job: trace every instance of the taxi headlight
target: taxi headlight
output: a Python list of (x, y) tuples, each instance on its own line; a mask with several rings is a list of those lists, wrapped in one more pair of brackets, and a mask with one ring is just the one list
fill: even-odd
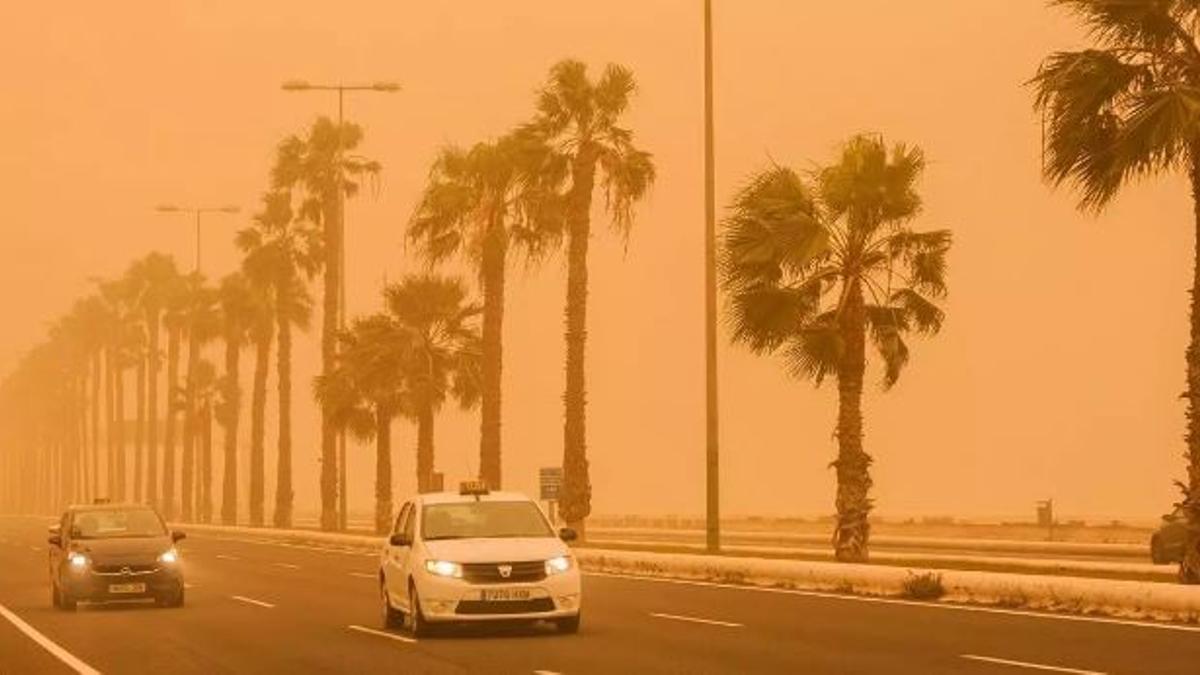
[(67, 555), (67, 560), (71, 568), (77, 570), (81, 570), (87, 567), (89, 563), (89, 559), (85, 554), (77, 552), (72, 552)]
[(545, 562), (545, 570), (547, 575), (551, 575), (564, 573), (570, 570), (572, 566), (571, 557), (563, 555), (552, 558)]
[(462, 566), (457, 563), (439, 560), (425, 560), (425, 567), (428, 572), (437, 576), (457, 578), (462, 578), (463, 574)]
[(178, 562), (179, 558), (178, 552), (174, 549), (170, 549), (161, 554), (158, 558), (158, 561), (165, 564), (174, 564)]

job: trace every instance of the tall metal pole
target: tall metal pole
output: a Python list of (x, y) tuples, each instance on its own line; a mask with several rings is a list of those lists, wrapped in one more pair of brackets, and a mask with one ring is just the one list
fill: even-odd
[(719, 433), (716, 348), (717, 328), (715, 210), (715, 172), (714, 168), (712, 18), (711, 0), (704, 0), (704, 78), (705, 138), (705, 353), (706, 379), (706, 550), (714, 553), (720, 551), (719, 449)]
[(195, 215), (196, 217), (196, 238), (194, 271), (199, 274), (201, 267), (201, 216), (202, 210), (197, 208)]

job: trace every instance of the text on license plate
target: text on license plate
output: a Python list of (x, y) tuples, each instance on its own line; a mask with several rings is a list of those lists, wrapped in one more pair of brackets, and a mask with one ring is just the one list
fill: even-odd
[(118, 594), (127, 593), (144, 593), (146, 590), (146, 585), (143, 583), (130, 583), (126, 584), (110, 584), (108, 588), (110, 593)]
[(503, 601), (526, 600), (530, 598), (531, 594), (529, 589), (483, 589), (481, 592), (481, 601)]

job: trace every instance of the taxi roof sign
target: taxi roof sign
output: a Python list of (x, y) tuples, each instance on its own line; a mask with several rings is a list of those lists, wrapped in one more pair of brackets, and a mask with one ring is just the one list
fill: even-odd
[(486, 483), (480, 480), (461, 481), (459, 491), (460, 495), (472, 495), (477, 496), (489, 494), (489, 489)]

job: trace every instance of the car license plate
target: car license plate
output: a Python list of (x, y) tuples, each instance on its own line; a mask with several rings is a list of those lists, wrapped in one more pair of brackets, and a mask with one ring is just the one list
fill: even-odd
[(485, 589), (481, 590), (481, 601), (513, 601), (528, 600), (531, 595), (530, 589), (521, 589)]
[(115, 594), (125, 594), (144, 593), (146, 590), (146, 585), (143, 583), (130, 583), (126, 584), (109, 584), (109, 592)]

